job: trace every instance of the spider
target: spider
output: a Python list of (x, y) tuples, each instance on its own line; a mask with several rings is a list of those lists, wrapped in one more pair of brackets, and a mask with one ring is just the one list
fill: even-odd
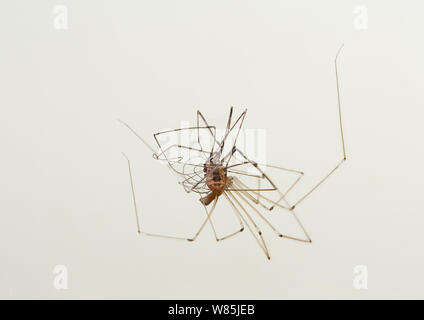
[[(339, 80), (337, 66), (337, 60), (343, 45), (339, 49), (334, 60), (336, 81), (338, 111), (342, 151), (342, 157), (338, 164), (307, 192), (293, 203), (289, 203), (286, 197), (304, 175), (302, 171), (294, 170), (255, 162), (251, 160), (237, 147), (236, 143), (246, 115), (247, 108), (233, 122), (233, 106), (230, 110), (225, 132), (222, 138), (217, 139), (216, 127), (209, 124), (201, 112), (197, 111), (197, 126), (157, 132), (153, 136), (159, 150), (155, 149), (125, 122), (119, 120), (135, 134), (142, 143), (153, 152), (153, 159), (166, 162), (169, 168), (181, 178), (180, 183), (188, 194), (192, 192), (199, 194), (199, 199), (206, 212), (206, 217), (192, 237), (178, 237), (146, 232), (141, 230), (139, 220), (131, 166), (129, 158), (123, 153), (128, 165), (132, 197), (135, 213), (138, 233), (148, 236), (189, 241), (195, 241), (208, 222), (211, 224), (216, 240), (220, 241), (231, 238), (244, 231), (246, 227), (254, 237), (267, 258), (271, 258), (261, 230), (253, 218), (253, 213), (276, 233), (278, 237), (309, 243), (313, 242), (295, 213), (294, 209), (331, 176), (346, 160), (346, 154), (343, 131), (341, 110)], [(218, 237), (211, 218), (217, 203), (223, 197), (230, 205), (240, 224), (240, 228), (233, 232), (222, 237)], [(270, 211), (276, 207), (286, 210), (291, 213), (304, 233), (304, 238), (290, 236), (277, 230), (259, 209)], [(196, 147), (179, 144), (175, 144), (165, 147), (160, 143), (159, 138), (165, 135), (179, 132), (197, 132), (197, 142)], [(280, 190), (261, 167), (275, 169), (293, 173), (298, 177), (286, 190)], [(187, 150), (192, 155), (187, 158), (180, 156), (172, 156), (171, 152)], [(246, 183), (245, 178), (253, 178), (258, 182), (253, 186)], [(205, 142), (200, 138), (206, 134), (210, 140), (209, 146), (205, 148)], [(234, 135), (233, 142), (229, 140), (230, 135)], [(271, 199), (270, 193), (278, 197)]]

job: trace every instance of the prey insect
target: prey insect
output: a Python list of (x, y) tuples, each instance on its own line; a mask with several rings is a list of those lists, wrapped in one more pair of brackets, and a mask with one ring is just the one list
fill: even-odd
[[(304, 175), (302, 171), (284, 168), (279, 166), (258, 163), (250, 159), (236, 144), (247, 112), (247, 108), (237, 117), (233, 117), (233, 107), (231, 107), (223, 136), (218, 139), (216, 127), (209, 124), (201, 112), (197, 110), (196, 126), (158, 132), (153, 135), (158, 149), (154, 148), (126, 123), (120, 121), (132, 131), (143, 144), (153, 152), (153, 158), (158, 161), (164, 161), (167, 165), (181, 180), (179, 182), (187, 193), (198, 193), (201, 205), (205, 209), (206, 216), (193, 236), (181, 237), (147, 232), (141, 229), (135, 191), (131, 164), (129, 159), (124, 153), (128, 166), (132, 197), (135, 213), (138, 233), (147, 236), (188, 241), (195, 241), (208, 223), (212, 226), (216, 241), (221, 241), (231, 238), (247, 229), (255, 239), (265, 255), (270, 260), (270, 255), (261, 229), (258, 225), (258, 220), (268, 227), (279, 237), (307, 243), (313, 242), (294, 210), (334, 173), (346, 159), (341, 110), (339, 79), (336, 61), (343, 46), (338, 51), (334, 60), (335, 70), (337, 99), (342, 155), (340, 160), (335, 167), (305, 193), (295, 201), (289, 202), (287, 196), (293, 189)], [(239, 227), (229, 234), (219, 237), (214, 226), (212, 217), (218, 201), (222, 199), (229, 204), (239, 223)], [(293, 236), (279, 231), (264, 213), (275, 208), (281, 209), (292, 216), (302, 231), (303, 236)], [(197, 134), (197, 141), (195, 146), (179, 144), (164, 146), (160, 141), (161, 137), (180, 132), (189, 132)], [(278, 187), (270, 177), (262, 168), (270, 168), (294, 174), (296, 178), (284, 191)], [(175, 156), (176, 151), (189, 151), (190, 157)], [(210, 143), (206, 146), (201, 137), (207, 136)]]

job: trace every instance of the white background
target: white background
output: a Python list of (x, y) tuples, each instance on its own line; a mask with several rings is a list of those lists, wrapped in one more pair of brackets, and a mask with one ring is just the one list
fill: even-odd
[[(66, 1), (27, 1), (2, 1), (0, 5), (0, 153), (0, 298), (171, 298), (277, 299), (294, 298), (424, 298), (422, 213), (423, 163), (422, 133), (424, 56), (422, 3), (418, 1)], [(224, 127), (230, 104), (239, 112), (248, 107), (245, 128), (267, 130), (267, 162), (305, 171), (305, 179), (294, 195), (302, 195), (341, 159), (333, 58), (342, 42), (345, 46), (339, 60), (343, 114), (348, 161), (297, 210), (314, 242), (308, 245), (278, 238), (264, 227), (264, 233), (272, 258), (268, 262), (248, 232), (217, 244), (208, 225), (194, 244), (137, 236), (126, 163), (120, 151), (125, 151), (133, 160), (137, 194), (143, 227), (150, 231), (192, 236), (205, 215), (196, 197), (185, 193), (167, 169), (153, 160), (151, 154), (116, 118), (124, 119), (152, 143), (152, 133), (167, 128), (178, 128), (182, 120), (194, 124), (197, 108), (215, 125)], [(353, 283), (355, 265), (368, 266), (368, 290), (355, 290)], [(55, 264), (68, 267), (68, 290), (56, 290), (53, 286)], [(68, 8), (68, 30), (54, 29), (54, 7), (60, 3)], [(368, 10), (368, 30), (355, 29), (356, 6), (365, 5)], [(233, 225), (235, 216), (223, 207), (220, 212)]]

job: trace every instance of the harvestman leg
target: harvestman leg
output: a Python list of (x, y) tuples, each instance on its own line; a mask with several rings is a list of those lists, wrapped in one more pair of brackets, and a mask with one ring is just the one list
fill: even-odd
[(340, 130), (341, 140), (342, 145), (343, 157), (335, 167), (322, 179), (310, 190), (304, 195), (298, 199), (290, 209), (292, 210), (310, 195), (314, 191), (330, 177), (346, 160), (346, 153), (344, 140), (342, 120), (341, 109), (341, 103), (340, 92), (338, 72), (337, 64), (337, 60), (343, 45), (339, 49), (334, 60), (336, 82), (337, 94), (338, 110)]
[(196, 240), (199, 235), (208, 221), (209, 221), (212, 214), (216, 206), (217, 200), (218, 198), (216, 197), (208, 214), (206, 218), (200, 226), (200, 227), (196, 233), (192, 238), (177, 237), (159, 234), (150, 233), (142, 231), (141, 230), (140, 226), (137, 206), (136, 201), (134, 186), (132, 176), (132, 172), (131, 168), (130, 161), (127, 156), (123, 153), (124, 157), (127, 159), (130, 178), (131, 187), (134, 207), (135, 211), (137, 227), (137, 230), (139, 234), (143, 234), (148, 236), (164, 238), (169, 239), (192, 241)]

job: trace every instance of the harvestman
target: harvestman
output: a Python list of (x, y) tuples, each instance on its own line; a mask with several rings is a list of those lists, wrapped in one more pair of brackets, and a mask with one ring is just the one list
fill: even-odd
[[(339, 123), (343, 156), (337, 165), (314, 186), (291, 205), (286, 198), (287, 194), (292, 190), (305, 173), (301, 171), (263, 164), (259, 164), (251, 160), (240, 150), (235, 145), (246, 115), (247, 109), (232, 123), (233, 108), (231, 108), (223, 139), (218, 140), (216, 136), (216, 127), (209, 125), (202, 113), (197, 110), (197, 126), (164, 131), (153, 134), (154, 138), (159, 148), (158, 152), (142, 138), (127, 124), (121, 121), (126, 126), (153, 152), (154, 159), (167, 162), (168, 167), (183, 179), (179, 183), (183, 186), (186, 192), (194, 192), (199, 194), (201, 203), (206, 212), (206, 217), (193, 237), (178, 237), (146, 232), (141, 230), (139, 219), (130, 160), (124, 155), (127, 160), (138, 233), (148, 236), (189, 241), (195, 241), (209, 221), (217, 241), (228, 239), (243, 231), (246, 226), (256, 240), (268, 259), (270, 259), (269, 252), (260, 229), (253, 218), (254, 213), (280, 237), (308, 243), (312, 242), (310, 237), (293, 210), (334, 173), (346, 159), (341, 112), (340, 94), (337, 61), (342, 45), (338, 51), (334, 60), (336, 81)], [(211, 218), (219, 198), (223, 198), (229, 203), (241, 226), (235, 231), (222, 237), (218, 237)], [(270, 222), (257, 208), (263, 208), (270, 211), (276, 207), (284, 209), (291, 213), (302, 230), (305, 238), (294, 237), (281, 233)], [(192, 132), (194, 129), (197, 133), (197, 147), (175, 144), (164, 148), (157, 137), (181, 131)], [(265, 172), (260, 167), (268, 167), (296, 174), (298, 178), (284, 191), (279, 189)], [(180, 156), (170, 158), (169, 153), (176, 150), (186, 150), (197, 156), (186, 159)], [(200, 138), (200, 132), (207, 132), (212, 141), (212, 146), (205, 150)], [(223, 151), (230, 133), (235, 134), (231, 147), (228, 152)], [(243, 181), (246, 177), (257, 179), (255, 186), (249, 186)], [(269, 193), (279, 196), (275, 200), (270, 198)], [(192, 160), (195, 158), (201, 158), (202, 162)]]

